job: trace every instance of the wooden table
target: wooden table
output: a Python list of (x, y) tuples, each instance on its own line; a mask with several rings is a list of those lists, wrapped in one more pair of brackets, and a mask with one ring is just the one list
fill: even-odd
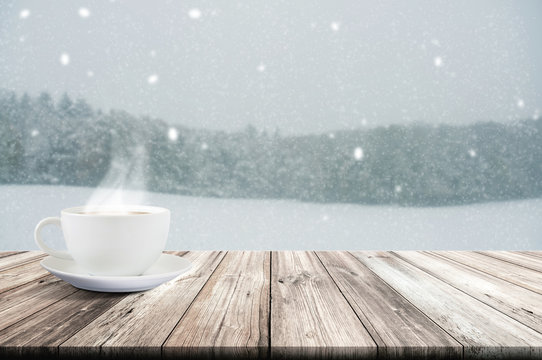
[(542, 358), (542, 252), (426, 252), (410, 251), (314, 252), (310, 251), (236, 252), (208, 251), (170, 252), (189, 259), (194, 266), (191, 272), (152, 290), (128, 294), (101, 293), (79, 290), (49, 274), (38, 263), (45, 255), (40, 252), (0, 252), (0, 358), (34, 355), (56, 357), (91, 356), (125, 358), (141, 357), (172, 358), (186, 357), (277, 358), (375, 358), (396, 357), (461, 358), (502, 356), (512, 358)]

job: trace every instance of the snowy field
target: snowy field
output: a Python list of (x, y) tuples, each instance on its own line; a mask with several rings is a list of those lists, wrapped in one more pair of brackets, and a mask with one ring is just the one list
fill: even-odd
[[(542, 250), (542, 199), (494, 203), (465, 206), (434, 208), (406, 208), (391, 206), (367, 206), (344, 204), (319, 204), (280, 200), (250, 200), (199, 198), (164, 194), (146, 193), (141, 203), (169, 208), (173, 213), (167, 249), (231, 249), (263, 250), (320, 249), (334, 250), (345, 249), (444, 249), (474, 250), (479, 249), (504, 249), (508, 250), (529, 249)], [(96, 189), (58, 186), (11, 186), (0, 186), (0, 225), (1, 235), (0, 250), (38, 249), (33, 240), (33, 228), (42, 217), (59, 216), (60, 209), (87, 204)], [(60, 230), (46, 229), (45, 237), (52, 246), (60, 244)]]

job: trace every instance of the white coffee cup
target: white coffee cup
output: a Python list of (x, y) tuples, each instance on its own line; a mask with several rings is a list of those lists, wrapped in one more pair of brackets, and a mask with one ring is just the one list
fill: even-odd
[[(76, 207), (62, 210), (60, 218), (56, 217), (51, 217), (41, 220), (36, 227), (34, 234), (37, 245), (44, 251), (52, 256), (65, 259), (72, 259), (92, 275), (111, 276), (132, 276), (141, 274), (157, 261), (165, 247), (168, 235), (170, 219), (170, 211), (165, 208), (135, 205), (114, 207), (110, 206)], [(41, 236), (41, 229), (48, 224), (54, 224), (61, 227), (68, 251), (61, 251), (55, 250), (46, 245)]]

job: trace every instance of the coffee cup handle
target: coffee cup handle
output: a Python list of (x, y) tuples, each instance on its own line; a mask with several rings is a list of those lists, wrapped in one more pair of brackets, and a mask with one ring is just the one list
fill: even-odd
[(37, 225), (34, 232), (34, 236), (36, 244), (45, 252), (54, 257), (64, 259), (73, 260), (72, 256), (66, 251), (61, 251), (55, 250), (46, 245), (43, 240), (41, 234), (41, 229), (47, 225), (51, 224), (56, 225), (61, 228), (61, 223), (60, 218), (56, 217), (49, 217), (40, 221)]

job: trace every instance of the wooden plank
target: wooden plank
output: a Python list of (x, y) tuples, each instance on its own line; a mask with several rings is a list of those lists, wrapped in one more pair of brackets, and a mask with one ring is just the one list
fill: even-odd
[(22, 253), (22, 251), (3, 251), (5, 252), (0, 252), (0, 258), (2, 258), (18, 254)]
[(428, 273), (503, 313), (541, 333), (542, 333), (542, 295), (533, 292), (521, 287), (458, 263), (432, 252), (396, 251), (396, 255)]
[(238, 251), (228, 253), (215, 272), (197, 297), (163, 346), (163, 354), (171, 357), (200, 356), (212, 353), (215, 357), (260, 358), (267, 356), (268, 346), (270, 271), (270, 252)]
[(17, 287), (44, 277), (50, 274), (38, 263), (41, 257), (33, 259), (33, 262), (27, 262), (7, 269), (0, 272), (0, 293), (2, 293)]
[(0, 330), (4, 329), (29, 316), (51, 305), (65, 297), (77, 291), (77, 289), (69, 284), (51, 275), (38, 279), (28, 284), (7, 292), (0, 294)]
[(477, 253), (469, 251), (444, 251), (439, 253), (440, 255), (478, 270), (528, 289), (537, 293), (542, 294), (542, 273), (504, 261)]
[(542, 356), (542, 335), (528, 327), (430, 275), (417, 267), (397, 257), (385, 252), (365, 251), (353, 253), (358, 259), (415, 306), (423, 312), (457, 340), (463, 344), (465, 357), (520, 357)]
[(505, 251), (476, 251), (478, 253), (495, 258), (537, 271), (542, 272), (542, 258), (531, 257), (527, 255), (515, 252)]
[(37, 356), (58, 355), (58, 346), (123, 298), (125, 294), (102, 293), (79, 290), (50, 306), (0, 331), (0, 355), (17, 356)]
[(271, 290), (272, 295), (271, 312), (271, 356), (282, 358), (293, 358), (328, 357), (332, 356), (343, 357), (363, 356), (367, 357), (376, 356), (377, 348), (369, 334), (314, 253), (297, 251), (281, 251), (272, 253)]
[(463, 346), (372, 272), (349, 253), (333, 251), (329, 252), (316, 252), (317, 255), (377, 344), (379, 357), (396, 358), (462, 358)]
[(517, 252), (525, 255), (532, 256), (538, 258), (542, 257), (542, 251), (519, 251)]
[(188, 273), (175, 280), (154, 289), (144, 292), (129, 294), (117, 304), (109, 309), (73, 336), (61, 344), (59, 354), (80, 356), (92, 352), (115, 356), (131, 356), (135, 354), (146, 356), (160, 356), (162, 345), (223, 258), (226, 253), (215, 251), (198, 251), (185, 253), (183, 256), (193, 263), (193, 269)]
[(28, 251), (1, 258), (0, 259), (0, 272), (16, 267), (29, 263), (34, 262), (40, 260), (46, 256), (46, 254), (40, 251)]

